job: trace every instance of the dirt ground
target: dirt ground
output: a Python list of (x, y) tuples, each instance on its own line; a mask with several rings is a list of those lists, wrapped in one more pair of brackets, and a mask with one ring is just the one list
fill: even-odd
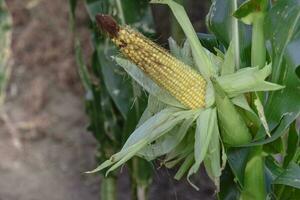
[[(97, 166), (94, 159), (96, 148), (96, 143), (92, 136), (86, 131), (87, 119), (84, 112), (83, 91), (76, 70), (73, 47), (72, 35), (69, 30), (68, 17), (68, 1), (54, 0), (6, 0), (13, 17), (13, 33), (12, 50), (13, 70), (7, 94), (7, 100), (1, 113), (0, 122), (0, 200), (94, 200), (99, 199), (100, 178), (92, 175), (87, 176), (82, 173)], [(191, 200), (196, 199), (211, 200), (214, 192), (204, 173), (196, 180), (201, 189), (198, 193), (187, 184), (173, 180), (172, 173), (163, 169), (155, 172), (153, 185), (150, 190), (150, 200), (166, 199)], [(80, 10), (79, 15), (79, 31), (83, 39), (84, 49), (88, 56), (90, 50), (89, 33), (86, 27), (86, 14)], [(118, 199), (129, 199), (129, 183), (127, 174), (124, 172), (120, 174)]]

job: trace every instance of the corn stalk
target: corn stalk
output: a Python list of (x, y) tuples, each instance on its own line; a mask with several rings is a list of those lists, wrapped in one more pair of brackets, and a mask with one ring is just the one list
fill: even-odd
[[(114, 63), (110, 61), (109, 56), (117, 52), (105, 37), (99, 37), (99, 32), (95, 28), (95, 14), (99, 12), (104, 13), (114, 13), (116, 18), (122, 23), (128, 22), (131, 23), (136, 23), (137, 27), (141, 27), (147, 33), (151, 32), (151, 16), (147, 4), (140, 2), (136, 2), (130, 1), (126, 2), (117, 0), (110, 1), (106, 0), (101, 0), (93, 1), (87, 0), (84, 4), (90, 19), (92, 26), (91, 34), (93, 38), (94, 52), (91, 61), (92, 65), (91, 72), (89, 72), (82, 55), (80, 42), (76, 34), (75, 17), (76, 0), (70, 0), (71, 19), (73, 31), (75, 35), (75, 47), (79, 74), (87, 94), (86, 103), (86, 110), (90, 120), (89, 132), (91, 131), (99, 143), (98, 153), (97, 158), (98, 162), (102, 162), (110, 157), (112, 153), (120, 149), (122, 144), (127, 138), (129, 133), (134, 129), (143, 110), (145, 105), (145, 96), (133, 81), (126, 79), (122, 70), (118, 69)], [(151, 182), (151, 169), (150, 164), (144, 162), (139, 158), (137, 158), (128, 165), (132, 188), (132, 199), (147, 199), (147, 190), (148, 186)], [(101, 199), (108, 199), (106, 200), (116, 199), (116, 191), (117, 174), (112, 174), (107, 177), (102, 176)], [(149, 25), (143, 24), (138, 25), (135, 14), (139, 13), (139, 17), (145, 17), (145, 22)], [(136, 12), (125, 12), (130, 9), (134, 9)], [(96, 78), (98, 82), (92, 81), (91, 76)]]
[[(299, 38), (300, 14), (300, 5), (294, 0), (273, 3), (263, 0), (249, 0), (242, 3), (236, 0), (228, 1), (214, 0), (207, 19), (208, 25), (214, 36), (201, 35), (196, 33), (183, 7), (172, 0), (152, 0), (151, 3), (166, 4), (170, 8), (186, 37), (186, 41), (182, 48), (173, 40), (169, 40), (171, 54), (132, 28), (119, 22), (109, 15), (101, 13), (93, 13), (99, 28), (115, 45), (123, 56), (112, 56), (113, 60), (140, 85), (149, 93), (148, 104), (136, 128), (127, 139), (120, 151), (114, 154), (89, 173), (104, 172), (107, 176), (135, 156), (145, 158), (150, 161), (164, 156), (163, 164), (169, 168), (179, 165), (179, 169), (174, 178), (179, 179), (186, 175), (188, 181), (194, 188), (199, 189), (191, 180), (191, 176), (197, 172), (202, 162), (209, 176), (215, 184), (219, 199), (239, 199), (244, 200), (257, 199), (262, 200), (275, 195), (281, 198), (285, 195), (296, 197), (300, 188), (299, 181), (299, 129), (290, 127), (300, 114), (299, 96), (294, 96), (292, 90), (298, 90), (299, 78), (293, 68), (299, 70), (295, 54), (288, 50), (300, 48), (295, 46)], [(266, 59), (266, 39), (271, 45), (271, 49), (268, 53), (272, 62)], [(287, 34), (276, 25), (275, 18), (289, 30)], [(281, 163), (273, 158), (279, 152), (285, 161)], [(282, 136), (289, 131), (288, 142)], [(268, 25), (276, 29), (268, 33)], [(284, 141), (291, 148), (283, 148)], [(268, 76), (272, 77), (273, 82), (266, 80)], [(270, 110), (269, 105), (279, 106)], [(285, 105), (284, 100), (288, 101), (289, 105)], [(290, 14), (284, 11), (290, 9)], [(271, 185), (278, 185), (279, 189)], [(298, 142), (293, 142), (293, 137)]]
[(4, 103), (6, 87), (10, 76), (11, 68), (9, 61), (11, 49), (10, 50), (11, 38), (11, 32), (12, 20), (10, 15), (7, 9), (6, 4), (4, 0), (1, 0), (0, 3), (0, 108), (3, 103)]

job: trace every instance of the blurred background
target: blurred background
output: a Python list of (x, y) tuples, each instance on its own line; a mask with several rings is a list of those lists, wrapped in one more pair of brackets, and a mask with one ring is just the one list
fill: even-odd
[[(84, 91), (77, 72), (74, 54), (73, 34), (70, 29), (69, 16), (69, 6), (67, 0), (5, 0), (13, 19), (12, 46), (12, 73), (7, 90), (7, 98), (2, 110), (0, 120), (0, 200), (94, 200), (99, 199), (101, 180), (97, 175), (86, 175), (82, 172), (93, 169), (96, 165), (95, 156), (97, 143), (91, 134), (86, 130), (88, 122), (85, 112), (84, 97)], [(203, 169), (195, 181), (201, 190), (197, 191), (188, 184), (185, 179), (179, 182), (173, 179), (174, 171), (163, 168), (157, 168), (154, 173), (154, 179), (150, 189), (150, 200), (169, 199), (187, 200), (191, 199), (215, 199), (213, 184), (209, 181)], [(152, 6), (158, 42), (167, 47), (167, 39), (171, 34), (169, 10), (164, 6)], [(206, 32), (205, 23), (205, 17), (210, 5), (210, 1), (188, 0), (183, 3), (195, 27), (198, 32)], [(90, 35), (87, 25), (89, 19), (83, 4), (79, 2), (77, 14), (77, 33), (81, 41), (85, 58), (89, 58), (92, 53), (92, 47)], [(129, 177), (125, 167), (118, 174), (118, 199), (130, 199)]]

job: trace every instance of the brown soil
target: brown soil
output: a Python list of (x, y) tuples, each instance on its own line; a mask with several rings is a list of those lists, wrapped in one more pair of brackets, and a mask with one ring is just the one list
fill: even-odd
[[(83, 99), (84, 94), (76, 70), (74, 56), (72, 35), (69, 30), (68, 15), (68, 1), (52, 0), (7, 0), (8, 5), (13, 17), (13, 36), (12, 49), (13, 71), (8, 90), (7, 100), (1, 113), (0, 120), (0, 200), (90, 200), (99, 199), (100, 179), (95, 176), (86, 176), (82, 172), (94, 168), (96, 164), (94, 158), (96, 150), (96, 143), (91, 134), (86, 131), (87, 119), (85, 115)], [(208, 199), (212, 195), (211, 182), (207, 183), (207, 178), (200, 179), (196, 182), (201, 186), (201, 191), (197, 192), (185, 183), (179, 183), (172, 179), (172, 175), (165, 170), (155, 171), (154, 183), (150, 191), (151, 200), (166, 199), (176, 199), (180, 200), (191, 199)], [(79, 33), (82, 37), (86, 55), (90, 53), (89, 33), (86, 27), (86, 14), (82, 11), (78, 11), (79, 23)], [(119, 183), (119, 199), (129, 199), (129, 183), (127, 173), (122, 173)]]

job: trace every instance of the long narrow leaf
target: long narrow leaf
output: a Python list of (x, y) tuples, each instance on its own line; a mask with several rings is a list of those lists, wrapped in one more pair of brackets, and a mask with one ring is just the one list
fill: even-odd
[(197, 124), (196, 128), (195, 137), (194, 152), (195, 162), (191, 168), (188, 173), (188, 180), (191, 184), (193, 186), (197, 189), (198, 189), (195, 185), (190, 182), (189, 177), (197, 172), (199, 168), (201, 163), (204, 159), (206, 155), (209, 145), (210, 144), (212, 135), (214, 134), (216, 121), (217, 119), (216, 109), (214, 108), (210, 108), (208, 109), (203, 111), (200, 115), (197, 120)]

